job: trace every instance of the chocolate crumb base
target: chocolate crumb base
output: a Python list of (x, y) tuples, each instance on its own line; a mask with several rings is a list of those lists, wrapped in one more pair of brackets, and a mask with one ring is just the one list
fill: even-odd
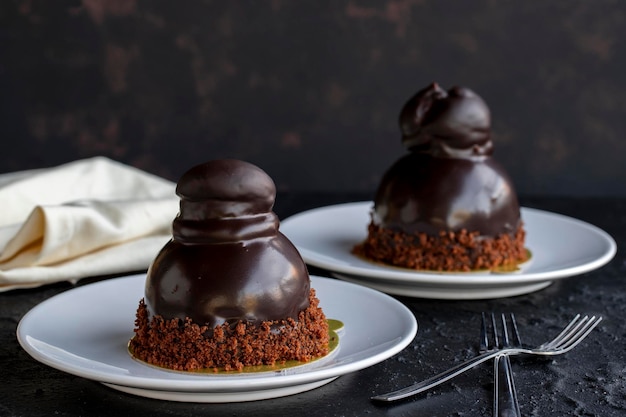
[(368, 229), (368, 236), (365, 241), (353, 248), (354, 254), (369, 260), (408, 269), (453, 272), (469, 272), (479, 270), (491, 270), (502, 268), (513, 267), (528, 260), (529, 254), (524, 246), (525, 234), (524, 227), (520, 225), (514, 235), (504, 234), (491, 238), (480, 236), (479, 232), (469, 232), (465, 229), (458, 232), (446, 231), (441, 231), (438, 236), (431, 236), (425, 233), (408, 234), (403, 232), (389, 230), (370, 222)]
[(246, 366), (271, 365), (292, 360), (306, 362), (325, 355), (329, 353), (329, 330), (328, 323), (316, 297), (315, 290), (311, 288), (309, 296), (310, 304), (308, 308), (300, 312), (297, 321), (290, 318), (285, 320), (265, 321), (259, 324), (252, 324), (241, 321), (233, 326), (226, 324), (215, 327), (211, 336), (207, 326), (201, 326), (188, 319), (184, 320), (176, 319), (166, 320), (158, 315), (150, 318), (144, 300), (140, 300), (135, 322), (135, 335), (129, 343), (130, 350), (135, 357), (150, 364), (178, 371), (197, 371), (201, 370), (226, 371), (240, 371)]

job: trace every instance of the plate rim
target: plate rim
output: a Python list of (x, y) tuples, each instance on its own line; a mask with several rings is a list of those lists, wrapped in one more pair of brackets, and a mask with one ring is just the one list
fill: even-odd
[(533, 282), (522, 285), (505, 287), (487, 288), (483, 287), (477, 288), (459, 290), (455, 292), (445, 291), (450, 287), (444, 287), (408, 286), (404, 283), (397, 281), (372, 280), (366, 277), (350, 276), (341, 273), (331, 272), (334, 277), (350, 282), (366, 286), (390, 294), (399, 296), (430, 299), (454, 301), (462, 301), (483, 300), (501, 298), (513, 297), (526, 294), (533, 292), (542, 290), (552, 284), (552, 281), (545, 281)]
[[(460, 274), (456, 273), (418, 272), (407, 271), (392, 267), (385, 267), (381, 265), (355, 266), (325, 261), (326, 256), (308, 248), (304, 247), (291, 236), (288, 230), (304, 218), (331, 210), (360, 210), (359, 215), (365, 211), (370, 212), (373, 206), (373, 201), (358, 201), (318, 207), (301, 212), (288, 217), (281, 221), (280, 229), (296, 246), (307, 264), (333, 272), (355, 276), (375, 278), (381, 280), (387, 279), (403, 283), (428, 284), (438, 284), (444, 286), (466, 284), (488, 285), (493, 284), (510, 286), (555, 280), (582, 274), (601, 267), (613, 259), (617, 250), (616, 242), (610, 234), (593, 224), (565, 215), (534, 208), (521, 206), (522, 219), (529, 216), (544, 216), (572, 223), (593, 233), (602, 239), (607, 246), (602, 256), (584, 264), (561, 269), (542, 272), (505, 274), (477, 273)], [(363, 224), (363, 234), (368, 226)]]
[[(85, 292), (96, 291), (103, 285), (120, 285), (127, 280), (145, 280), (146, 273), (142, 273), (113, 278), (73, 288), (53, 296), (32, 307), (19, 321), (16, 331), (18, 342), (25, 351), (36, 360), (46, 365), (66, 373), (102, 383), (147, 390), (188, 393), (244, 393), (253, 390), (267, 390), (270, 396), (270, 391), (293, 385), (304, 385), (323, 380), (331, 380), (343, 375), (369, 367), (389, 358), (400, 352), (412, 342), (418, 332), (418, 324), (414, 315), (407, 306), (385, 293), (366, 287), (332, 278), (310, 275), (312, 288), (320, 282), (353, 290), (366, 291), (396, 308), (404, 323), (410, 325), (405, 328), (392, 340), (387, 341), (383, 344), (394, 343), (374, 355), (334, 366), (330, 363), (322, 364), (317, 368), (284, 375), (246, 376), (239, 374), (220, 379), (217, 375), (177, 374), (179, 378), (168, 381), (166, 375), (171, 375), (170, 371), (151, 368), (153, 372), (163, 373), (163, 378), (158, 378), (132, 375), (125, 378), (118, 375), (104, 375), (100, 372), (57, 360), (53, 360), (50, 356), (40, 352), (29, 340), (33, 336), (25, 330), (40, 312), (69, 297), (81, 295)], [(134, 315), (129, 322), (129, 335), (132, 335)], [(341, 358), (341, 344), (334, 360)]]

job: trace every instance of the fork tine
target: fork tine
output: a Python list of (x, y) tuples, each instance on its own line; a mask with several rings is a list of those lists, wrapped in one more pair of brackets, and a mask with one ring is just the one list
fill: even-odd
[(510, 343), (507, 325), (506, 321), (506, 317), (504, 313), (501, 313), (502, 331), (501, 340), (502, 338), (502, 347), (510, 347)]
[(492, 333), (494, 341), (494, 346), (495, 348), (499, 348), (501, 347), (498, 336), (497, 331), (497, 327), (496, 323), (495, 314), (491, 312), (491, 317)]
[(511, 322), (512, 324), (513, 334), (515, 341), (515, 346), (521, 347), (522, 346), (522, 342), (514, 314), (512, 312), (510, 315)]
[(480, 343), (480, 351), (482, 352), (487, 350), (489, 345), (488, 337), (487, 334), (487, 330), (485, 313), (483, 311), (481, 314), (481, 322)]

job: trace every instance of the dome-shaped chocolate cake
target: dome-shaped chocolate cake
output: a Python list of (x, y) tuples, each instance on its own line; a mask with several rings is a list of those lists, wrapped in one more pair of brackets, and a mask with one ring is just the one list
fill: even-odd
[(521, 219), (518, 199), (511, 180), (505, 171), (492, 156), (493, 146), (490, 135), (490, 112), (484, 101), (468, 88), (453, 87), (447, 92), (434, 83), (414, 95), (405, 105), (400, 114), (402, 141), (409, 152), (390, 167), (383, 177), (376, 193), (367, 239), (355, 248), (355, 253), (371, 260), (409, 269), (443, 271), (464, 271), (492, 269), (512, 269), (529, 257), (524, 247), (525, 233)]
[(279, 220), (272, 211), (276, 193), (272, 179), (258, 167), (243, 161), (228, 159), (211, 161), (191, 169), (182, 176), (177, 185), (177, 193), (181, 198), (179, 215), (173, 220), (173, 236), (156, 257), (148, 271), (144, 298), (138, 307), (135, 334), (130, 346), (132, 353), (138, 358), (155, 365), (180, 370), (214, 369), (237, 370), (250, 365), (269, 365), (290, 360), (306, 361), (328, 353), (328, 325), (312, 288), (306, 266), (296, 248), (279, 230)]

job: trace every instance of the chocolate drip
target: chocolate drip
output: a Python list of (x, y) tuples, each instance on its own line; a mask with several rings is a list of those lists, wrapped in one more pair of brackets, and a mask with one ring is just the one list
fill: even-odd
[(405, 105), (400, 114), (400, 125), (403, 143), (411, 152), (399, 160), (385, 173), (375, 196), (374, 222), (383, 227), (408, 233), (424, 232), (434, 236), (441, 231), (479, 231), (482, 236), (494, 236), (504, 233), (514, 234), (520, 224), (519, 204), (512, 182), (504, 170), (492, 157), (493, 147), (490, 137), (490, 112), (484, 101), (468, 88), (455, 87), (446, 92), (434, 83), (414, 95)]
[(206, 324), (211, 328), (224, 323), (235, 323), (241, 320), (253, 323), (297, 317), (299, 312), (307, 308), (310, 285), (307, 269), (300, 255), (288, 239), (278, 231), (280, 221), (272, 211), (276, 192), (274, 183), (266, 173), (254, 165), (239, 160), (216, 160), (194, 167), (182, 176), (177, 186), (177, 193), (181, 198), (179, 215), (173, 221), (173, 238), (159, 253), (149, 269), (146, 285), (145, 300), (149, 312), (167, 319), (188, 317), (198, 324)]

